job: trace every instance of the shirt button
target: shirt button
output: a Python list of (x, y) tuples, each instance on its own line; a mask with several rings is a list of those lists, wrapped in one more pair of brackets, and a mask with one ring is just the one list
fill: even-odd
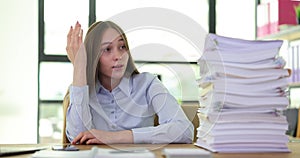
[(112, 100), (111, 103), (114, 103), (114, 100)]
[(114, 114), (114, 111), (112, 111), (111, 114)]
[(114, 130), (116, 127), (115, 125), (111, 125), (111, 126)]

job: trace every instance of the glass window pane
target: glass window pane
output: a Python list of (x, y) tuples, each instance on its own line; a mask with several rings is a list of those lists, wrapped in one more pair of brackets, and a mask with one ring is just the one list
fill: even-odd
[(256, 1), (254, 0), (216, 0), (216, 33), (220, 35), (238, 38), (253, 40), (256, 38), (255, 27), (255, 13)]
[(197, 85), (196, 80), (199, 79), (199, 69), (198, 65), (194, 64), (161, 64), (143, 63), (139, 63), (135, 65), (137, 66), (137, 67), (140, 72), (148, 72), (153, 74), (158, 75), (158, 77), (166, 87), (169, 91), (179, 102), (184, 101), (198, 101), (199, 91), (199, 89)]
[(127, 33), (128, 38), (129, 42), (129, 45), (133, 59), (137, 61), (177, 61), (182, 62), (184, 61), (189, 62), (193, 62), (199, 59), (201, 54), (199, 50), (191, 44), (188, 40), (181, 37), (177, 34), (169, 31), (158, 29), (143, 29), (141, 30), (136, 30), (132, 32)]
[(300, 108), (300, 96), (299, 98), (300, 94), (300, 87), (290, 87), (290, 107), (293, 108)]
[[(149, 1), (133, 0), (128, 1), (120, 0), (112, 0), (108, 1), (96, 0), (96, 13), (97, 21), (102, 20), (102, 21), (108, 19), (113, 16), (115, 16), (118, 14), (132, 9), (148, 7), (154, 7), (170, 9), (181, 13), (189, 17), (197, 22), (202, 25), (205, 30), (208, 30), (208, 4), (206, 0), (189, 0), (188, 3), (186, 1), (178, 0), (153, 0)], [(112, 7), (102, 7), (104, 6), (114, 6)]]
[[(175, 31), (170, 28), (164, 28), (156, 27), (152, 28), (141, 26), (142, 27), (124, 30), (128, 38), (129, 46), (134, 52), (133, 54), (134, 60), (145, 61), (196, 61), (200, 56), (202, 50), (197, 49), (197, 47), (202, 47), (203, 42), (190, 43), (195, 42), (184, 35), (184, 33)], [(140, 8), (149, 7), (164, 8), (185, 16), (199, 24), (199, 29), (201, 33), (206, 34), (208, 29), (208, 5), (207, 1), (191, 0), (187, 3), (181, 0), (155, 0), (147, 1), (133, 0), (129, 1), (117, 0), (104, 1), (96, 0), (96, 17), (97, 21), (101, 20), (105, 20), (115, 16), (121, 15), (120, 13)], [(179, 18), (168, 15), (170, 19), (177, 21), (180, 25), (183, 21)], [(127, 23), (140, 22), (132, 21), (131, 22), (129, 17)], [(186, 27), (192, 24), (182, 24)], [(113, 7), (103, 7), (103, 5), (108, 6), (115, 6)], [(142, 52), (136, 51), (142, 49)], [(200, 36), (198, 40), (202, 40)], [(123, 29), (122, 24), (119, 24)], [(198, 44), (201, 46), (194, 46)], [(147, 49), (148, 47), (154, 49)], [(146, 53), (145, 50), (149, 50)]]
[(291, 69), (292, 71), (291, 78), (290, 76), (290, 81), (294, 83), (300, 83), (300, 40), (294, 40), (289, 43), (289, 45), (288, 54), (286, 51), (281, 54), (287, 54), (287, 58), (286, 59), (287, 63), (287, 67)]
[(46, 54), (67, 55), (65, 50), (66, 46), (66, 37), (69, 30), (70, 26), (75, 24), (78, 20), (82, 25), (83, 30), (86, 31), (88, 26), (89, 1), (83, 0), (44, 0), (44, 14), (45, 34), (44, 53)]
[(62, 103), (54, 103), (48, 104), (40, 104), (40, 108), (39, 127), (39, 135), (40, 139), (39, 143), (61, 143), (62, 141), (63, 121), (63, 112)]
[(40, 99), (43, 100), (63, 100), (65, 93), (66, 93), (69, 86), (72, 82), (73, 72), (73, 67), (71, 63), (50, 62), (42, 62), (40, 65)]

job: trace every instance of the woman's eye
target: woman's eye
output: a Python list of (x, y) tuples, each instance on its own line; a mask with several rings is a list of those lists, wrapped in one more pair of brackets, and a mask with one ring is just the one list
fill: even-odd
[(110, 48), (105, 48), (104, 47), (103, 52), (109, 52), (110, 50)]
[(127, 48), (125, 47), (127, 46), (124, 45), (120, 46), (121, 51), (122, 50)]

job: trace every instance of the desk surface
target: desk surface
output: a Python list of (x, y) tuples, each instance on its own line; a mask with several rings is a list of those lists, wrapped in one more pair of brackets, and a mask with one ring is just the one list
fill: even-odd
[[(259, 158), (300, 158), (300, 142), (296, 142), (292, 143), (288, 144), (289, 149), (293, 152), (289, 153), (247, 153), (243, 154), (239, 153), (234, 154), (214, 153), (212, 155), (213, 158), (254, 158), (252, 157)], [(154, 152), (157, 158), (163, 158), (165, 157), (161, 154), (161, 150), (166, 147), (171, 148), (200, 148), (192, 144), (140, 144), (116, 144), (114, 145), (97, 145), (98, 147), (103, 148), (115, 148), (119, 149), (133, 147), (144, 147), (151, 150), (153, 152)], [(75, 145), (78, 147), (82, 150), (87, 150), (93, 147), (92, 145)], [(26, 155), (11, 156), (8, 158), (30, 158), (31, 154), (24, 154)], [(20, 146), (29, 146), (27, 145), (17, 145)], [(51, 144), (50, 146), (49, 144), (49, 150), (50, 148)], [(14, 146), (16, 145), (12, 145), (10, 146)]]

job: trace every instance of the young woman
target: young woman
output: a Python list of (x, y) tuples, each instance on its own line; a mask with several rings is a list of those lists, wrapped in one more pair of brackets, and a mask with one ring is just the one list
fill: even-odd
[[(110, 21), (101, 21), (93, 24), (89, 29), (82, 44), (82, 38), (83, 32), (79, 23), (77, 22), (74, 28), (71, 27), (67, 37), (67, 54), (74, 67), (73, 78), (73, 82), (69, 89), (70, 93), (70, 103), (67, 110), (66, 121), (66, 134), (70, 142), (74, 144), (97, 144), (128, 143), (191, 143), (193, 139), (193, 125), (187, 118), (175, 99), (155, 76), (149, 73), (139, 73), (135, 66), (131, 56), (126, 37), (122, 29), (117, 25)], [(154, 119), (155, 113), (159, 119), (159, 125), (154, 127)]]

